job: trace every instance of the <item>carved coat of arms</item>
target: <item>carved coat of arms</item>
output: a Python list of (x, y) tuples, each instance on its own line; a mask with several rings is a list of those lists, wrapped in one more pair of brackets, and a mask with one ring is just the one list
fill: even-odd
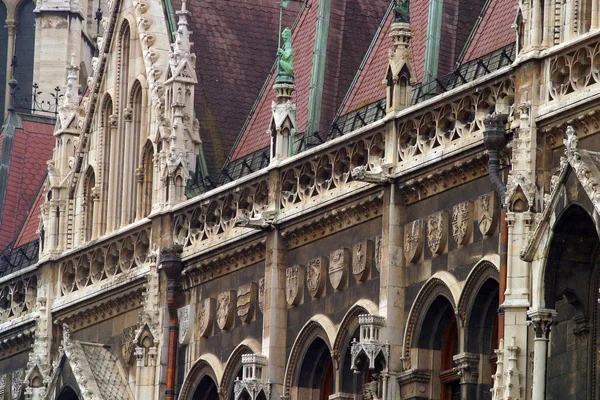
[(458, 204), (453, 207), (452, 214), (452, 230), (454, 239), (459, 246), (462, 246), (468, 244), (471, 238), (473, 221), (473, 201), (467, 201)]
[(336, 290), (340, 290), (344, 288), (346, 284), (347, 280), (347, 271), (349, 267), (350, 261), (350, 252), (348, 248), (340, 248), (330, 253), (329, 270), (329, 277), (332, 287)]
[(263, 277), (264, 278), (260, 278), (258, 286), (258, 303), (260, 311), (264, 313), (265, 290), (265, 278)]
[(417, 262), (420, 258), (423, 249), (424, 233), (424, 224), (422, 219), (419, 219), (406, 224), (404, 228), (404, 249), (406, 261), (410, 263)]
[(481, 196), (477, 200), (478, 210), (478, 221), (477, 221), (480, 232), (485, 236), (489, 236), (493, 234), (498, 220), (498, 204), (495, 191)]
[(195, 313), (194, 304), (189, 305), (185, 306), (178, 309), (177, 312), (179, 328), (179, 344), (185, 344), (189, 343), (193, 331), (193, 327), (195, 319)]
[(327, 259), (324, 257), (319, 257), (309, 261), (307, 267), (307, 287), (309, 292), (313, 298), (321, 297), (325, 288), (325, 273), (327, 266)]
[(255, 282), (251, 282), (251, 283), (243, 285), (238, 288), (237, 295), (237, 316), (241, 319), (243, 323), (247, 323), (251, 322), (254, 314), (257, 291), (257, 285)]
[(448, 215), (447, 211), (442, 211), (431, 215), (427, 219), (427, 243), (430, 250), (433, 254), (441, 254), (445, 250), (447, 241), (447, 229)]
[(230, 290), (221, 293), (218, 295), (217, 304), (217, 324), (221, 330), (226, 330), (230, 329), (233, 325), (234, 319), (234, 303), (236, 298), (236, 294), (234, 290)]
[(199, 337), (207, 337), (210, 335), (212, 323), (214, 321), (215, 311), (215, 298), (207, 298), (198, 304), (197, 316), (198, 330)]
[(373, 242), (370, 240), (365, 240), (358, 243), (353, 246), (352, 255), (353, 258), (352, 263), (352, 272), (355, 279), (359, 282), (365, 282), (369, 277), (372, 262), (373, 254)]
[(295, 306), (299, 304), (302, 298), (303, 290), (303, 285), (304, 271), (301, 266), (297, 265), (286, 269), (286, 299), (287, 303), (291, 306)]

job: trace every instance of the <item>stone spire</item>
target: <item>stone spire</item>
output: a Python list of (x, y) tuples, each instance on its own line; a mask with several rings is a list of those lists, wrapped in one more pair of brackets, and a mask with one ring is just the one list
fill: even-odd
[(296, 132), (297, 128), (295, 116), (296, 112), (296, 106), (291, 101), (292, 95), (295, 90), (295, 75), (293, 57), (292, 39), (291, 29), (285, 28), (281, 35), (284, 42), (282, 48), (278, 49), (278, 61), (277, 59), (278, 71), (273, 88), (277, 93), (277, 101), (272, 101), (272, 117), (270, 128), (267, 132), (271, 135), (271, 163), (291, 156), (293, 152), (293, 138)]
[(392, 47), (389, 52), (389, 61), (385, 79), (383, 83), (387, 85), (387, 93), (386, 108), (388, 113), (402, 110), (410, 105), (411, 91), (411, 86), (416, 84), (416, 76), (413, 67), (412, 55), (408, 48), (411, 37), (412, 37), (410, 23), (408, 0), (400, 0), (394, 8), (394, 19), (391, 28), (390, 36), (393, 42)]

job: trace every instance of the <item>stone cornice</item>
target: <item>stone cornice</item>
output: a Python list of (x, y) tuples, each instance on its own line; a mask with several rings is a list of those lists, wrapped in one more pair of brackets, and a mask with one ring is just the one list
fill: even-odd
[(29, 349), (32, 347), (34, 338), (35, 328), (33, 321), (29, 321), (29, 323), (23, 326), (21, 329), (11, 332), (7, 335), (0, 336), (0, 360)]

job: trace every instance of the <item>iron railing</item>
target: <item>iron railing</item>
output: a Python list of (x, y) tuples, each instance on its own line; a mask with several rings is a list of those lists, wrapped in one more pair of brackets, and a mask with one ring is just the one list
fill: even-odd
[(9, 81), (11, 99), (11, 103), (9, 109), (19, 112), (30, 114), (41, 114), (50, 115), (56, 118), (58, 114), (59, 103), (63, 96), (60, 87), (56, 86), (53, 93), (46, 95), (41, 91), (39, 90), (39, 86), (36, 82), (32, 85), (30, 94), (22, 93), (21, 94), (18, 82), (14, 78)]

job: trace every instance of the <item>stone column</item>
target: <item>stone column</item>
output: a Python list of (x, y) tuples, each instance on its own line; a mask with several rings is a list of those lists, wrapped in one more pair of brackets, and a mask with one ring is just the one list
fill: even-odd
[(553, 320), (556, 315), (556, 311), (551, 309), (538, 308), (529, 310), (526, 314), (532, 319), (527, 323), (534, 329), (534, 356), (532, 394), (532, 400), (544, 400), (546, 391), (546, 380), (547, 354), (550, 331)]
[(123, 162), (122, 184), (121, 199), (121, 209), (120, 226), (126, 226), (133, 221), (133, 214), (135, 214), (134, 202), (135, 196), (135, 186), (134, 178), (136, 166), (135, 163), (137, 149), (133, 147), (134, 139), (132, 136), (132, 108), (128, 107), (123, 110), (124, 131), (123, 144), (124, 153)]
[(542, 9), (540, 0), (533, 0), (532, 15), (531, 25), (530, 26), (531, 34), (530, 38), (531, 40), (530, 44), (533, 49), (539, 49), (541, 44), (542, 20)]
[(554, 22), (552, 13), (551, 12), (551, 2), (547, 0), (544, 4), (543, 27), (543, 48), (550, 48), (553, 44), (553, 26)]
[[(14, 19), (6, 19), (6, 25), (8, 33), (7, 45), (6, 72), (6, 85), (12, 77), (13, 73), (11, 66), (13, 55), (14, 57), (15, 33), (16, 27)], [(3, 113), (5, 114), (9, 106), (11, 99), (10, 91), (7, 84), (5, 91), (5, 101)]]
[(477, 388), (479, 373), (479, 365), (480, 357), (478, 354), (468, 353), (462, 353), (453, 356), (453, 359), (457, 366), (456, 366), (455, 370), (460, 377), (461, 391), (461, 400), (467, 400), (472, 399), (477, 397)]
[(599, 2), (594, 0), (593, 2), (592, 0), (591, 22), (591, 26), (590, 30), (594, 30), (599, 28), (600, 26), (600, 4)]
[(109, 129), (107, 130), (110, 136), (110, 154), (108, 155), (109, 161), (109, 173), (107, 185), (107, 194), (106, 198), (107, 204), (107, 212), (106, 233), (116, 230), (118, 227), (116, 223), (117, 202), (120, 202), (119, 191), (116, 186), (117, 184), (122, 178), (119, 172), (118, 155), (120, 138), (117, 134), (118, 118), (117, 114), (112, 114), (109, 118)]
[(58, 245), (58, 238), (56, 234), (57, 227), (59, 223), (57, 216), (57, 201), (49, 201), (48, 204), (48, 212), (49, 216), (48, 221), (48, 230), (46, 247), (48, 252), (55, 252)]
[(93, 216), (92, 233), (91, 238), (94, 239), (98, 238), (100, 235), (102, 224), (100, 220), (101, 218), (101, 202), (100, 195), (101, 191), (99, 187), (95, 186), (97, 187), (92, 188), (92, 200), (91, 198), (93, 209)]

